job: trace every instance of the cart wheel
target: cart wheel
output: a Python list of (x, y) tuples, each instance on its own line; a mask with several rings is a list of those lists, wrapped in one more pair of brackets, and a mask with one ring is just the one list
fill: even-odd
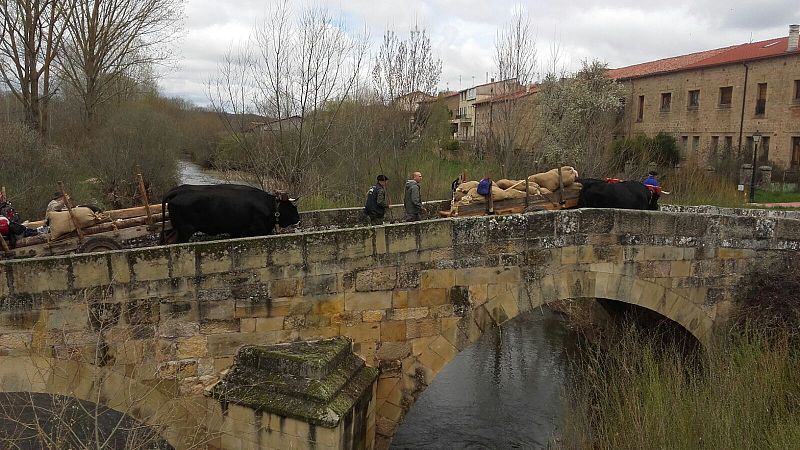
[(94, 238), (90, 238), (80, 244), (77, 250), (80, 253), (89, 253), (107, 251), (122, 249), (122, 245), (115, 240), (109, 238), (99, 237)]

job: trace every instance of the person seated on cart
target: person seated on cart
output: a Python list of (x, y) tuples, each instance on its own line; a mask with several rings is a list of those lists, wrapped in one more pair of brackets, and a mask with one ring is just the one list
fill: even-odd
[(61, 192), (57, 192), (53, 194), (52, 200), (48, 204), (46, 209), (46, 213), (53, 211), (62, 211), (66, 209), (66, 200), (64, 194), (60, 193)]
[(13, 249), (16, 245), (16, 241), (20, 238), (35, 236), (39, 234), (38, 230), (28, 228), (20, 223), (21, 219), (20, 215), (15, 211), (8, 200), (3, 197), (0, 200), (0, 233)]

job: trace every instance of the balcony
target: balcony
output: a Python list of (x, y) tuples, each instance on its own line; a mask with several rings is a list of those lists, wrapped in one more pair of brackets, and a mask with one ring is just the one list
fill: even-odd
[(456, 115), (456, 120), (462, 122), (471, 122), (472, 120), (472, 116), (469, 114), (458, 114), (460, 115)]

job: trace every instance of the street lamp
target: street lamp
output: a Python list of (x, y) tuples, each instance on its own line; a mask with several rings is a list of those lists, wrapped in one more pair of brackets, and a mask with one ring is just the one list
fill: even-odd
[(750, 185), (750, 203), (755, 203), (755, 181), (756, 173), (757, 153), (758, 145), (762, 136), (757, 129), (756, 132), (752, 135), (752, 139), (754, 144), (753, 156), (752, 169), (752, 173)]

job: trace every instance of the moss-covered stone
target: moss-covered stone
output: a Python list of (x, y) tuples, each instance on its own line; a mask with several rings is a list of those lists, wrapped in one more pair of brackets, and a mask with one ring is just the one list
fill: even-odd
[(377, 377), (377, 369), (366, 366), (363, 360), (352, 353), (352, 344), (348, 339), (340, 337), (333, 339), (309, 342), (300, 342), (270, 346), (244, 346), (236, 356), (234, 364), (224, 379), (211, 389), (210, 395), (220, 400), (250, 407), (256, 410), (298, 419), (317, 425), (334, 428), (369, 388)]

